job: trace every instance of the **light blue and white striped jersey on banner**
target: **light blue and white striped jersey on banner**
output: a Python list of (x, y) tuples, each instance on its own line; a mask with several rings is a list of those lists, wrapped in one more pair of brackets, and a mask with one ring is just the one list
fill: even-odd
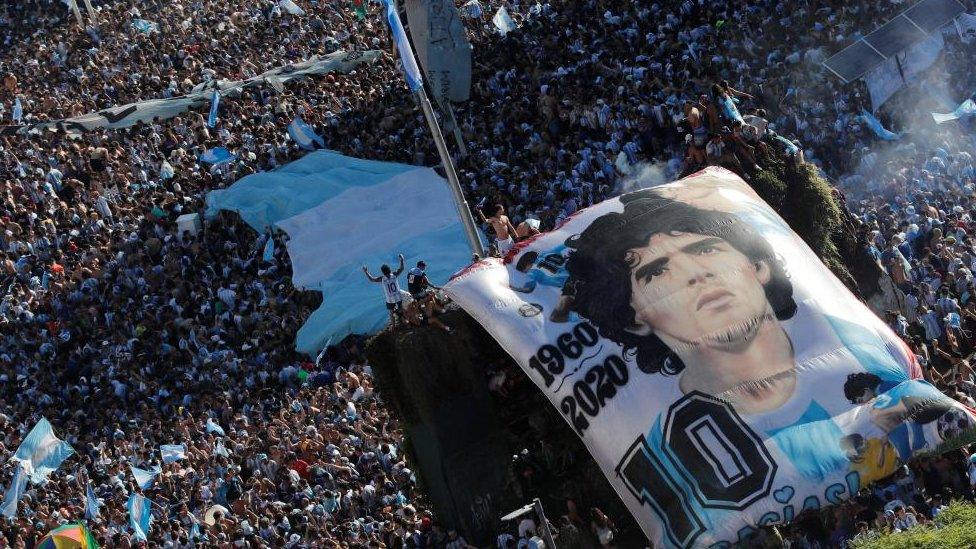
[(85, 518), (88, 520), (92, 520), (96, 518), (100, 515), (100, 503), (94, 492), (91, 482), (89, 481), (86, 487), (86, 497)]
[(269, 225), (282, 229), (290, 236), (286, 245), (293, 268), (295, 286), (323, 292), (323, 304), (297, 333), (296, 349), (314, 356), (332, 336), (337, 342), (350, 333), (370, 333), (381, 329), (388, 317), (381, 289), (366, 279), (360, 269), (364, 263), (376, 271), (382, 263), (395, 264), (398, 253), (403, 253), (409, 268), (422, 258), (428, 265), (427, 275), (435, 285), (445, 283), (451, 275), (470, 263), (470, 253), (451, 193), (445, 179), (429, 168), (352, 158), (327, 150), (314, 152), (277, 170), (246, 176), (227, 189), (212, 191), (207, 198), (207, 215), (213, 217), (221, 209), (236, 211), (255, 231), (264, 232)]
[(18, 503), (25, 491), (28, 476), (24, 464), (20, 463), (12, 480), (10, 485), (5, 493), (2, 505), (0, 505), (0, 515), (9, 518), (15, 517), (17, 513)]
[(160, 445), (160, 450), (162, 458), (162, 462), (165, 464), (176, 462), (186, 457), (186, 446), (182, 444), (175, 444), (171, 445)]
[(402, 25), (393, 0), (384, 0), (386, 5), (387, 13), (387, 20), (391, 28), (392, 35), (399, 51), (406, 80), (411, 91), (416, 91), (422, 88), (423, 82), (420, 70), (418, 66), (406, 34)]
[(130, 465), (131, 472), (138, 486), (144, 490), (148, 489), (153, 484), (156, 477), (160, 474), (161, 470), (157, 467), (149, 470), (143, 469)]
[(289, 124), (287, 131), (292, 140), (296, 142), (298, 145), (307, 150), (314, 150), (317, 148), (324, 148), (325, 144), (323, 138), (316, 134), (312, 128), (299, 117), (296, 116), (294, 120)]
[(218, 117), (218, 112), (220, 99), (220, 95), (218, 90), (213, 90), (211, 98), (211, 107), (209, 112), (207, 124), (209, 128), (214, 128), (216, 124)]
[(133, 529), (135, 539), (139, 541), (146, 541), (151, 522), (151, 508), (152, 502), (148, 499), (136, 493), (132, 493), (127, 502), (127, 508), (129, 515), (129, 525)]
[(56, 438), (51, 425), (46, 418), (42, 418), (34, 427), (23, 440), (13, 458), (27, 465), (27, 472), (32, 483), (37, 484), (44, 480), (75, 452), (68, 443)]

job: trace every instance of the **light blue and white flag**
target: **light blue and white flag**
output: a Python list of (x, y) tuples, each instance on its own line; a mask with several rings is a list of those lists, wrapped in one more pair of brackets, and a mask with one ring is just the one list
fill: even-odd
[(133, 21), (132, 26), (137, 30), (145, 34), (150, 34), (154, 32), (159, 32), (159, 24), (146, 20), (137, 18)]
[(12, 111), (12, 118), (15, 123), (21, 123), (23, 116), (23, 107), (20, 98), (16, 96)]
[(34, 427), (23, 440), (12, 458), (25, 464), (32, 483), (36, 484), (41, 482), (60, 466), (74, 451), (68, 443), (57, 438), (54, 433), (51, 424), (43, 417)]
[(296, 348), (314, 357), (331, 336), (338, 340), (350, 333), (370, 333), (382, 328), (388, 317), (381, 289), (363, 276), (360, 268), (364, 263), (376, 271), (382, 263), (394, 264), (398, 253), (403, 253), (410, 266), (422, 258), (428, 265), (428, 277), (436, 284), (446, 282), (450, 276), (470, 263), (470, 254), (449, 187), (444, 179), (428, 168), (352, 158), (329, 150), (319, 150), (276, 170), (247, 176), (228, 188), (211, 192), (207, 198), (207, 216), (214, 216), (222, 209), (236, 211), (256, 231), (265, 232), (270, 225), (284, 230), (289, 236), (286, 246), (293, 265), (293, 282), (299, 287), (323, 292), (323, 304), (297, 333)]
[(207, 124), (209, 128), (214, 128), (218, 119), (218, 111), (220, 99), (220, 95), (219, 91), (215, 89), (212, 93), (211, 100), (211, 107), (209, 112)]
[(720, 98), (719, 102), (722, 108), (724, 116), (731, 121), (738, 121), (744, 123), (744, 120), (734, 102), (730, 96), (726, 94)]
[(211, 433), (216, 434), (222, 437), (225, 436), (225, 432), (221, 426), (214, 422), (212, 418), (208, 418), (205, 427), (207, 433)]
[(168, 161), (164, 159), (161, 164), (160, 169), (160, 178), (165, 181), (171, 179), (175, 176), (175, 170), (171, 164)]
[(418, 66), (412, 50), (409, 41), (403, 28), (393, 0), (385, 0), (387, 11), (387, 21), (391, 28), (392, 35), (399, 51), (406, 80), (411, 91), (415, 92), (419, 90), (423, 87), (423, 82), (420, 70)]
[(232, 162), (238, 157), (223, 147), (216, 147), (206, 151), (198, 157), (201, 162), (213, 165), (219, 165)]
[(967, 99), (956, 109), (951, 113), (944, 114), (936, 113), (932, 113), (933, 118), (937, 124), (942, 124), (949, 121), (970, 117), (976, 115), (976, 103), (971, 99)]
[(86, 501), (85, 516), (86, 520), (93, 520), (100, 516), (100, 503), (94, 492), (91, 482), (88, 482), (86, 489)]
[(151, 513), (151, 509), (152, 501), (139, 494), (132, 493), (127, 502), (127, 508), (129, 515), (129, 525), (133, 529), (135, 539), (139, 541), (146, 541), (150, 528), (152, 518)]
[(167, 464), (172, 463), (186, 458), (186, 446), (183, 444), (173, 444), (171, 445), (160, 445), (160, 450), (162, 458), (162, 463)]
[(270, 263), (274, 261), (274, 255), (275, 247), (274, 238), (269, 235), (266, 243), (264, 248), (262, 260), (266, 263)]
[(10, 485), (6, 491), (0, 512), (4, 517), (9, 518), (15, 517), (17, 513), (18, 503), (25, 491), (28, 476), (26, 468), (23, 463), (19, 463)]
[(473, 19), (481, 19), (483, 16), (483, 9), (480, 0), (468, 0), (462, 7), (462, 13), (465, 17)]
[(498, 30), (501, 35), (503, 36), (517, 28), (515, 23), (508, 12), (506, 8), (502, 5), (493, 17), (492, 22)]
[(279, 3), (280, 7), (289, 13), (289, 14), (297, 16), (303, 16), (307, 13), (292, 0), (280, 0)]
[(883, 127), (882, 123), (871, 113), (866, 110), (862, 109), (861, 117), (864, 122), (880, 139), (888, 141), (895, 141), (901, 139), (901, 134), (897, 134)]
[(137, 484), (141, 489), (145, 490), (152, 486), (156, 477), (160, 474), (161, 470), (157, 467), (149, 470), (143, 469), (130, 465), (131, 472)]
[(217, 440), (213, 453), (215, 455), (225, 457), (229, 457), (229, 452), (224, 445), (222, 440)]
[(301, 118), (296, 116), (294, 120), (288, 126), (287, 131), (292, 140), (296, 142), (298, 145), (307, 150), (314, 150), (318, 148), (324, 148), (325, 144), (323, 138), (316, 134), (312, 127), (305, 123)]

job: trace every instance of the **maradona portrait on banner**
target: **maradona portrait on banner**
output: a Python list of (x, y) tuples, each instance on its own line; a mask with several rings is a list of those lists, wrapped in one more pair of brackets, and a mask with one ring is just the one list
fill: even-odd
[[(922, 380), (914, 354), (831, 274), (815, 255), (749, 187), (726, 171), (708, 171), (694, 178), (621, 196), (577, 213), (561, 227), (517, 248), (504, 262), (489, 262), (449, 284), (449, 291), (464, 308), (480, 319), (547, 395), (575, 429), (654, 544), (668, 546), (723, 546), (741, 541), (762, 524), (789, 522), (802, 511), (841, 502), (869, 483), (889, 475), (913, 455), (944, 449), (943, 443), (972, 428), (973, 413)], [(534, 284), (533, 265), (544, 255), (556, 257), (545, 284)], [(526, 302), (548, 312), (544, 315), (519, 315)], [(485, 314), (485, 302), (512, 304)]]

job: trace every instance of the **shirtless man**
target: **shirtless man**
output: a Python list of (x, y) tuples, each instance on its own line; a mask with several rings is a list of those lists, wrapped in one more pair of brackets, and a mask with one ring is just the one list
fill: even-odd
[(514, 240), (512, 235), (516, 234), (516, 229), (511, 223), (509, 218), (505, 214), (505, 210), (503, 205), (499, 204), (495, 206), (495, 213), (491, 218), (486, 218), (480, 209), (477, 210), (481, 221), (488, 223), (493, 227), (496, 235), (498, 252), (502, 255), (506, 254), (514, 244)]

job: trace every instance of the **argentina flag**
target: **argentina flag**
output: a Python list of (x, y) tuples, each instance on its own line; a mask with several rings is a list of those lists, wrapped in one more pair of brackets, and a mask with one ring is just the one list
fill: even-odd
[(209, 128), (214, 128), (216, 124), (218, 117), (218, 111), (220, 99), (220, 95), (218, 90), (214, 90), (212, 94), (211, 103), (211, 107), (209, 112), (207, 124)]
[(160, 445), (160, 450), (162, 458), (162, 463), (167, 464), (172, 463), (186, 458), (186, 446), (183, 444), (174, 444), (172, 445)]
[(198, 157), (201, 162), (213, 165), (219, 165), (232, 162), (238, 157), (223, 147), (216, 147), (206, 151)]
[(42, 482), (66, 460), (75, 452), (68, 443), (56, 438), (51, 425), (46, 418), (42, 418), (27, 435), (12, 458), (26, 465), (31, 482), (35, 484)]
[(85, 516), (86, 520), (93, 520), (100, 516), (100, 507), (101, 505), (93, 490), (91, 482), (88, 482), (86, 488), (86, 497)]
[(158, 467), (148, 470), (135, 467), (130, 465), (131, 472), (137, 484), (141, 489), (145, 490), (150, 488), (161, 471)]
[(10, 485), (5, 493), (2, 505), (0, 505), (0, 514), (8, 519), (15, 517), (17, 513), (18, 503), (25, 491), (28, 475), (24, 464), (19, 463)]
[(299, 117), (296, 116), (294, 120), (288, 125), (287, 131), (292, 140), (296, 142), (298, 145), (307, 150), (312, 150), (324, 148), (325, 144), (323, 138), (316, 134), (312, 128)]
[(146, 541), (151, 522), (151, 508), (152, 502), (140, 494), (132, 493), (127, 502), (127, 508), (129, 516), (129, 525), (133, 529), (135, 539), (139, 541)]
[(415, 92), (423, 87), (423, 82), (420, 70), (418, 66), (406, 34), (403, 28), (393, 0), (384, 0), (386, 4), (387, 14), (387, 21), (390, 26), (393, 38), (399, 51), (406, 80), (411, 91)]
[(436, 286), (447, 281), (451, 275), (470, 263), (471, 255), (447, 181), (430, 168), (353, 158), (328, 150), (318, 150), (277, 170), (246, 176), (227, 189), (212, 191), (207, 198), (207, 216), (215, 216), (219, 210), (234, 210), (259, 234), (271, 226), (285, 231), (289, 238), (285, 244), (292, 263), (294, 286), (323, 292), (323, 304), (297, 333), (296, 348), (314, 357), (331, 337), (339, 340), (349, 333), (372, 333), (383, 327), (388, 317), (381, 288), (365, 279), (360, 267), (365, 264), (376, 270), (383, 263), (393, 263), (401, 252), (411, 267), (422, 258), (428, 266), (427, 275)]

